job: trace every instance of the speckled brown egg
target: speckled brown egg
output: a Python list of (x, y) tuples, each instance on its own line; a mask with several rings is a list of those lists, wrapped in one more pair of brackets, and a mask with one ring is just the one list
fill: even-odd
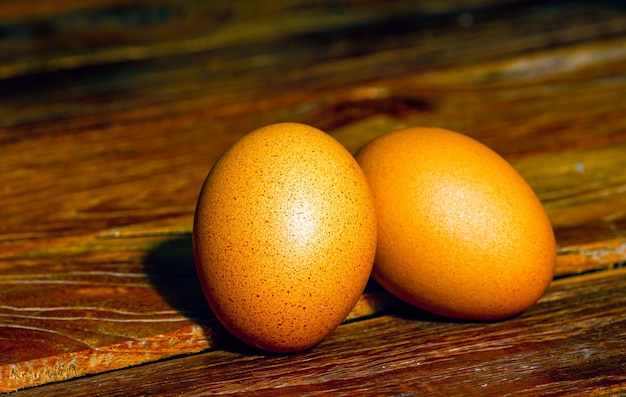
[(366, 179), (354, 158), (340, 143), (322, 131), (309, 126), (293, 123), (280, 123), (261, 128), (245, 136), (237, 142), (214, 164), (201, 190), (195, 214), (193, 237), (195, 258), (198, 275), (206, 297), (215, 315), (230, 332), (246, 343), (261, 349), (274, 352), (292, 352), (304, 350), (317, 344), (340, 324), (355, 305), (364, 289), (372, 269), (376, 243), (376, 220), (373, 201)]
[(386, 134), (369, 143), (355, 155), (367, 178), (375, 199), (378, 221), (378, 245), (373, 276), (379, 283), (401, 299), (418, 307), (441, 315), (466, 319), (495, 319), (508, 317), (524, 311), (540, 298), (553, 278), (556, 255), (555, 241), (550, 222), (538, 198), (522, 176), (504, 159), (486, 146), (464, 135), (438, 128), (410, 128)]

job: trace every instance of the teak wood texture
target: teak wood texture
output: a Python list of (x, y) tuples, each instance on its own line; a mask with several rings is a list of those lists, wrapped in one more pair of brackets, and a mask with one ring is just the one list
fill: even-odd
[[(626, 395), (626, 155), (626, 7), (623, 2), (455, 0), (437, 1), (241, 1), (31, 0), (0, 2), (0, 391), (24, 395), (166, 395), (170, 394), (295, 395)], [(558, 245), (557, 276), (545, 296), (524, 314), (496, 322), (461, 322), (433, 316), (404, 305), (372, 282), (346, 321), (319, 346), (295, 355), (268, 355), (249, 349), (230, 336), (213, 317), (196, 280), (191, 243), (192, 223), (197, 195), (214, 161), (237, 139), (260, 126), (279, 121), (303, 122), (325, 130), (353, 152), (369, 140), (397, 128), (424, 124), (460, 131), (488, 145), (512, 163), (535, 189), (553, 224)]]

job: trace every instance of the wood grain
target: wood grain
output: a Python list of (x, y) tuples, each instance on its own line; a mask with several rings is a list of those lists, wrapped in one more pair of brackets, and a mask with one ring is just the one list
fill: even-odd
[[(110, 396), (191, 394), (249, 395), (268, 394), (282, 396), (298, 395), (309, 396), (331, 393), (341, 395), (403, 395), (407, 394), (500, 396), (505, 395), (595, 395), (623, 389), (626, 384), (626, 363), (623, 352), (626, 336), (623, 330), (626, 325), (626, 268), (607, 273), (602, 272), (554, 282), (540, 302), (524, 314), (506, 321), (479, 323), (453, 322), (402, 306), (393, 313), (341, 326), (316, 349), (296, 355), (262, 355), (233, 343), (222, 350), (166, 361), (156, 364), (40, 388), (15, 394), (19, 396), (39, 395), (63, 396), (70, 392), (89, 393), (95, 391)], [(558, 329), (553, 328), (555, 317), (564, 326)], [(211, 382), (198, 381), (207, 377)]]
[[(626, 12), (617, 2), (556, 2), (475, 0), (408, 2), (337, 2), (333, 8), (318, 2), (200, 2), (163, 0), (149, 4), (132, 0), (35, 1), (31, 8), (9, 0), (0, 5), (0, 392), (132, 366), (183, 354), (211, 352), (170, 362), (197, 365), (210, 357), (226, 365), (239, 348), (212, 316), (196, 282), (191, 251), (192, 218), (197, 194), (213, 162), (240, 136), (265, 124), (280, 121), (306, 122), (329, 132), (352, 152), (380, 134), (409, 125), (434, 125), (463, 132), (494, 148), (515, 166), (536, 191), (552, 221), (558, 244), (557, 281), (552, 292), (537, 307), (546, 313), (489, 325), (434, 322), (443, 339), (449, 333), (469, 364), (475, 344), (459, 342), (493, 326), (496, 340), (503, 340), (507, 326), (518, 330), (511, 348), (538, 366), (528, 391), (551, 394), (623, 388), (624, 358), (616, 344), (625, 334), (613, 325), (587, 341), (580, 339), (574, 313), (587, 312), (589, 324), (617, 321), (622, 300), (615, 291), (625, 277), (618, 264), (626, 262), (626, 38)], [(407, 308), (372, 283), (330, 342), (294, 361), (303, 366), (312, 357), (357, 369), (371, 351), (355, 352), (354, 363), (339, 353), (371, 344), (369, 333), (390, 344), (404, 332), (421, 341), (421, 320), (406, 319)], [(382, 385), (407, 377), (406, 389), (388, 389), (399, 394), (418, 388), (455, 387), (472, 372), (458, 366), (459, 378), (438, 363), (429, 374), (448, 374), (429, 383), (412, 377), (408, 357), (386, 357), (381, 343), (378, 358), (399, 372), (383, 371)], [(299, 372), (304, 383), (283, 391), (298, 394), (337, 387), (349, 394), (359, 386), (372, 371), (363, 367), (327, 384), (320, 372), (306, 385), (309, 371)], [(476, 359), (490, 363), (488, 389), (497, 395), (508, 376), (496, 354), (478, 349)], [(244, 376), (262, 365), (282, 365), (290, 358), (263, 358), (245, 353), (227, 370)], [(566, 341), (606, 356), (586, 366), (558, 341)], [(137, 377), (164, 392), (174, 384), (164, 378), (151, 380), (139, 370)], [(223, 385), (238, 391), (234, 377)], [(201, 374), (190, 369), (190, 379)], [(597, 284), (598, 294), (587, 292)], [(522, 325), (530, 330), (525, 340)]]

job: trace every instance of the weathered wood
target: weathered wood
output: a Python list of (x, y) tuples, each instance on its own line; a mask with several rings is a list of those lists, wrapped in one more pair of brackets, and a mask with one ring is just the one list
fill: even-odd
[[(64, 396), (70, 393), (100, 393), (111, 396), (200, 394), (253, 395), (261, 393), (283, 396), (294, 395), (304, 396), (334, 393), (341, 395), (442, 395), (481, 395), (485, 396), (518, 395), (596, 395), (623, 389), (626, 385), (626, 360), (624, 356), (626, 317), (626, 268), (555, 281), (539, 303), (521, 315), (506, 321), (480, 323), (453, 322), (402, 306), (392, 314), (343, 325), (315, 349), (296, 355), (263, 355), (234, 343), (225, 345), (224, 350), (171, 360), (151, 365), (40, 388), (15, 394), (19, 396), (37, 395)], [(555, 330), (555, 318), (562, 326)]]
[[(222, 2), (161, 1), (151, 6), (131, 0), (92, 0), (55, 2), (36, 0), (37, 7), (8, 1), (0, 9), (0, 392), (212, 349), (239, 349), (211, 315), (195, 280), (190, 238), (195, 199), (212, 162), (233, 142), (247, 132), (268, 123), (287, 120), (308, 123), (327, 131), (352, 151), (385, 132), (407, 125), (435, 125), (467, 133), (498, 151), (524, 175), (540, 197), (554, 226), (558, 244), (557, 281), (552, 291), (578, 291), (583, 295), (555, 292), (539, 306), (545, 313), (494, 324), (436, 323), (442, 338), (457, 336), (455, 349), (471, 351), (476, 345), (459, 343), (464, 334), (470, 341), (482, 327), (517, 328), (513, 344), (521, 352), (537, 349), (536, 355), (519, 357), (552, 366), (555, 372), (531, 371), (548, 394), (575, 390), (623, 388), (624, 355), (615, 344), (625, 335), (616, 325), (604, 339), (581, 340), (569, 331), (578, 327), (567, 311), (593, 313), (592, 295), (606, 305), (597, 313), (599, 322), (623, 303), (615, 292), (623, 270), (603, 271), (591, 276), (577, 274), (614, 267), (626, 259), (626, 14), (618, 4), (571, 2), (545, 5), (540, 2), (482, 0), (409, 2), (340, 2), (329, 8), (314, 2)], [(406, 308), (373, 283), (331, 341), (308, 353), (332, 364), (337, 357), (328, 346), (344, 341), (337, 352), (354, 350), (354, 364), (364, 359), (358, 349), (371, 344), (369, 332), (389, 343), (406, 329), (422, 339), (415, 323), (401, 317)], [(546, 343), (534, 344), (519, 326), (521, 320), (530, 331), (551, 333), (612, 358), (614, 362), (573, 363), (572, 387), (563, 384), (571, 368), (555, 364), (563, 355)], [(227, 370), (244, 375), (263, 365), (290, 361), (306, 366), (307, 356), (261, 358), (246, 354)], [(320, 371), (320, 387), (300, 385), (287, 391), (326, 390), (334, 386), (350, 393), (364, 381), (357, 372), (326, 384)], [(501, 362), (478, 348), (476, 360), (492, 360), (489, 388), (499, 394), (495, 384), (511, 378), (496, 369)], [(444, 373), (425, 388), (451, 386), (461, 379), (438, 363), (430, 374)], [(229, 361), (234, 355), (220, 351), (174, 361), (170, 365), (198, 365), (208, 358)], [(375, 374), (383, 386), (412, 371), (377, 373), (361, 366), (362, 373)], [(137, 376), (160, 391), (174, 390), (169, 379), (148, 379), (139, 372)], [(407, 363), (381, 353), (380, 359), (394, 369)], [(289, 381), (307, 383), (308, 372), (299, 372)], [(409, 376), (406, 391), (422, 386)], [(353, 368), (344, 358), (335, 363)], [(597, 295), (585, 292), (597, 284)]]

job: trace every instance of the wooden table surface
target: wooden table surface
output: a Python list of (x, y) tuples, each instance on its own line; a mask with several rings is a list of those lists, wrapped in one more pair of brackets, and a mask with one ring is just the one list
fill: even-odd
[[(0, 390), (20, 396), (217, 394), (326, 395), (626, 395), (626, 46), (626, 8), (623, 2), (458, 0), (434, 1), (244, 1), (30, 0), (0, 0)], [(217, 323), (201, 294), (193, 265), (191, 242), (193, 212), (201, 185), (216, 158), (246, 132), (279, 120), (308, 123), (333, 135), (352, 152), (376, 136), (404, 126), (429, 125), (460, 131), (492, 147), (516, 167), (536, 191), (552, 221), (558, 244), (557, 275), (545, 296), (525, 313), (505, 321), (465, 323), (437, 317), (403, 305), (372, 282), (346, 321), (316, 348), (294, 355), (267, 355), (240, 344)]]

